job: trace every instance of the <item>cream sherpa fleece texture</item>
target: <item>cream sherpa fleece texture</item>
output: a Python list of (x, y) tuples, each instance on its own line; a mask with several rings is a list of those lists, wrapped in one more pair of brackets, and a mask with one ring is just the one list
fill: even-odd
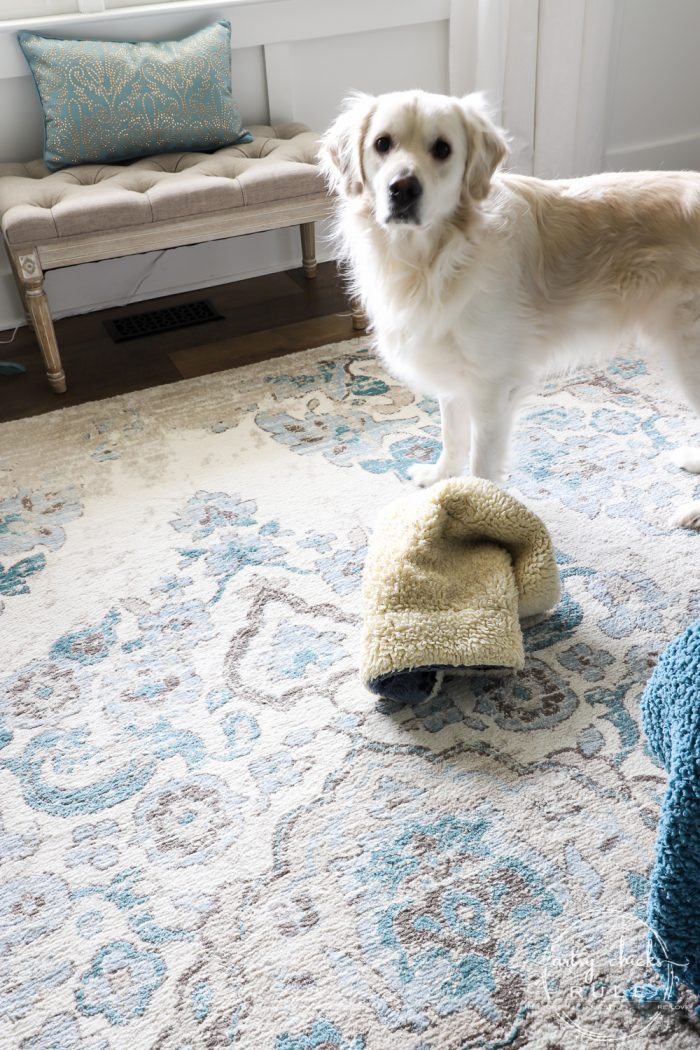
[(365, 564), (363, 587), (365, 611), (360, 674), (365, 685), (380, 695), (408, 700), (424, 699), (435, 688), (437, 671), (448, 669), (521, 669), (525, 661), (519, 617), (541, 614), (557, 603), (560, 594), (558, 570), (550, 537), (542, 521), (519, 502), (490, 481), (456, 477), (391, 503), (378, 517)]

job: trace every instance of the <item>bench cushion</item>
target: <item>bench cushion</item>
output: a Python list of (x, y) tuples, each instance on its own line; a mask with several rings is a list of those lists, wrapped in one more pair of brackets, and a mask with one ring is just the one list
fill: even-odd
[(184, 218), (297, 197), (324, 193), (324, 185), (315, 162), (319, 137), (302, 124), (286, 124), (275, 126), (251, 126), (252, 142), (226, 147), (212, 153), (173, 153), (140, 159), (123, 165), (83, 165), (53, 173), (39, 160), (23, 164), (0, 164), (0, 211), (3, 233), (10, 244), (39, 245), (56, 239)]

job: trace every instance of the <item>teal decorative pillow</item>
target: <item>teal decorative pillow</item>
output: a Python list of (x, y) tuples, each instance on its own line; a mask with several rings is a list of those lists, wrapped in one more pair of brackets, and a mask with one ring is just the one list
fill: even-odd
[(42, 104), (45, 119), (44, 160), (51, 171), (83, 163), (113, 163), (147, 155), (177, 151), (208, 151), (252, 138), (241, 126), (241, 118), (231, 90), (231, 27), (228, 21), (219, 21), (178, 42), (112, 42), (50, 38), (23, 31), (17, 36), (31, 69)]

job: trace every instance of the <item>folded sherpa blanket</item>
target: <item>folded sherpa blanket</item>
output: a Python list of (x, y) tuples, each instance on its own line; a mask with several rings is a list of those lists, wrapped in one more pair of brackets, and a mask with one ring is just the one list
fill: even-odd
[(651, 964), (662, 979), (662, 986), (638, 985), (628, 992), (629, 998), (639, 1002), (675, 1000), (679, 983), (687, 985), (700, 995), (700, 619), (669, 645), (662, 655), (648, 683), (641, 702), (642, 720), (652, 754), (662, 763), (669, 776), (658, 829), (655, 861), (651, 877), (647, 916), (649, 932), (648, 953)]
[(361, 678), (369, 689), (385, 697), (410, 703), (423, 701), (439, 688), (445, 670), (495, 671), (521, 669), (525, 661), (519, 617), (543, 613), (559, 601), (559, 577), (551, 541), (543, 522), (523, 505), (488, 480), (460, 478), (448, 480), (393, 502), (379, 516), (369, 546), (363, 581), (365, 615), (362, 641)]

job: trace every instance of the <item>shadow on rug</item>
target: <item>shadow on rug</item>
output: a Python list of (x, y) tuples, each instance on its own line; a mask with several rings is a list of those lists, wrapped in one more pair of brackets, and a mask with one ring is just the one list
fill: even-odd
[(691, 417), (636, 359), (548, 385), (524, 413), (518, 429), (512, 489), (546, 524), (554, 539), (564, 590), (555, 613), (525, 626), (526, 669), (509, 678), (448, 679), (440, 695), (415, 707), (376, 701), (358, 682), (359, 586), (367, 540), (377, 509), (406, 490), (408, 466), (438, 453), (437, 407), (389, 381), (361, 339), (280, 360), (5, 425), (0, 430), (0, 633), (3, 639), (0, 860), (0, 1044), (25, 1050), (179, 1050), (235, 1046), (250, 1050), (480, 1050), (611, 1046), (695, 1048), (700, 1030), (688, 1001), (640, 1011), (623, 999), (628, 984), (649, 979), (644, 918), (664, 774), (649, 756), (640, 733), (639, 698), (660, 649), (700, 613), (696, 583), (700, 536), (667, 527), (671, 507), (692, 498), (695, 481), (672, 466), (666, 452), (691, 437)]

